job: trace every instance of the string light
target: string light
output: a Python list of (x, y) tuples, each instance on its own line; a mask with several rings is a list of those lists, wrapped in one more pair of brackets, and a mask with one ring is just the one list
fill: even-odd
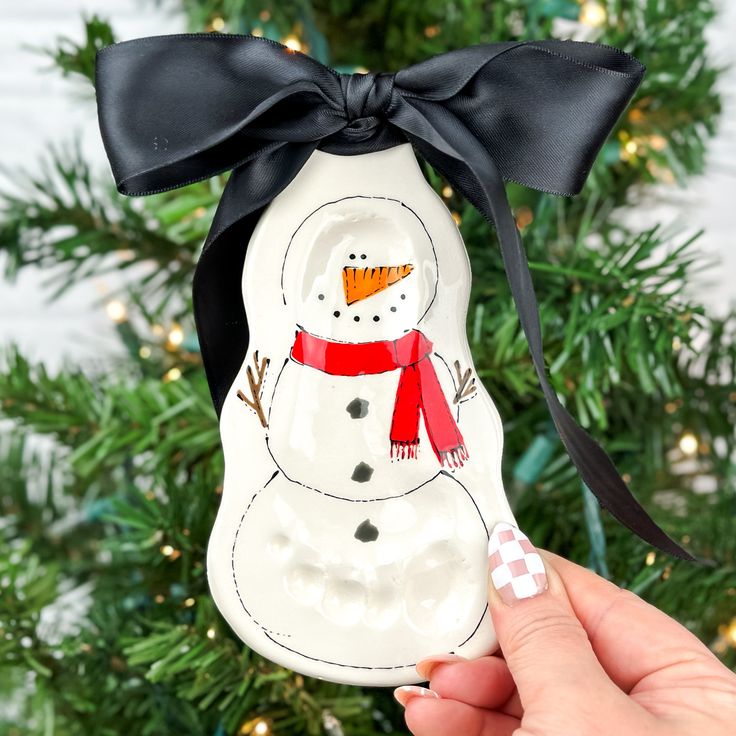
[(263, 29), (259, 27), (254, 27), (249, 34), (255, 37), (262, 37), (263, 35)]
[(173, 546), (167, 544), (160, 547), (160, 550), (161, 554), (167, 557), (171, 556), (173, 554), (174, 550)]
[(656, 560), (656, 554), (654, 551), (650, 551), (647, 555), (645, 560), (645, 564), (648, 566), (652, 566)]
[(283, 45), (287, 47), (290, 51), (295, 52), (300, 52), (302, 49), (302, 44), (299, 38), (295, 34), (291, 34), (282, 39)]
[(213, 18), (210, 25), (213, 30), (218, 32), (223, 30), (225, 26), (225, 22), (223, 18), (219, 16), (215, 16), (217, 17)]
[(437, 24), (431, 26), (427, 26), (424, 30), (425, 37), (430, 38), (434, 38), (438, 36), (441, 32), (441, 26)]
[(163, 378), (164, 382), (170, 382), (175, 381), (180, 379), (182, 375), (181, 369), (177, 367), (173, 367), (165, 373)]
[(150, 358), (151, 354), (151, 350), (150, 347), (146, 346), (142, 346), (139, 350), (139, 355), (142, 359), (146, 359)]
[(726, 630), (726, 638), (728, 642), (731, 646), (736, 648), (736, 618), (731, 620), (731, 621)]
[(257, 717), (242, 724), (238, 731), (238, 736), (270, 736), (272, 729), (271, 723), (268, 719), (261, 717)]
[(698, 439), (692, 432), (684, 432), (681, 436), (678, 442), (679, 448), (685, 455), (694, 456), (697, 452), (699, 444)]
[(184, 333), (181, 327), (176, 324), (170, 331), (168, 335), (168, 342), (173, 346), (177, 346), (181, 345), (184, 339)]
[(654, 134), (648, 140), (649, 144), (654, 150), (658, 151), (662, 151), (667, 145), (667, 139), (660, 135)]
[(189, 608), (194, 606), (196, 602), (194, 598), (190, 597), (191, 598), (187, 598), (184, 602), (184, 606)]
[(207, 638), (211, 639), (211, 640), (215, 638), (216, 636), (216, 632), (215, 628), (211, 627), (207, 630), (206, 634)]
[(253, 729), (253, 733), (258, 736), (265, 736), (270, 733), (270, 726), (266, 720), (259, 720), (255, 725)]
[(456, 211), (452, 211), (452, 217), (458, 227), (461, 225), (462, 221), (461, 215)]
[(453, 190), (449, 185), (445, 185), (442, 189), (441, 193), (443, 198), (448, 199), (450, 199), (453, 195)]
[(672, 349), (675, 351), (679, 351), (682, 347), (682, 341), (680, 337), (678, 336), (674, 336), (672, 342)]
[(716, 654), (725, 655), (729, 648), (736, 648), (736, 618), (734, 618), (727, 624), (723, 624), (718, 627), (718, 632), (719, 636), (711, 646), (711, 648)]
[(160, 604), (164, 602), (165, 598), (165, 596), (161, 594), (157, 594), (154, 599), (157, 604)]
[(534, 219), (532, 210), (526, 206), (521, 206), (516, 211), (515, 216), (517, 227), (522, 230), (530, 225)]
[(106, 312), (108, 317), (114, 322), (118, 324), (124, 322), (127, 318), (127, 311), (125, 306), (120, 300), (111, 300), (106, 305)]
[(582, 4), (579, 19), (580, 23), (592, 27), (599, 27), (606, 23), (607, 15), (605, 8), (602, 4), (593, 0), (588, 0)]

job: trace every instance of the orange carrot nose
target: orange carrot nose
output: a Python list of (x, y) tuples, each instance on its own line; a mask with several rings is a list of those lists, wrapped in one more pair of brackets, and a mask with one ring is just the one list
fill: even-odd
[(399, 266), (383, 266), (372, 268), (367, 268), (343, 267), (343, 283), (347, 306), (352, 304), (382, 291), (406, 277), (413, 271), (411, 263)]

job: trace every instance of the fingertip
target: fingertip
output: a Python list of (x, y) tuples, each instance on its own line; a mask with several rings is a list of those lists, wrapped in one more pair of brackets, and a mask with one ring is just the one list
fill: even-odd
[(496, 736), (511, 736), (520, 726), (519, 719), (509, 715), (475, 707), (462, 702), (449, 699), (430, 699), (414, 698), (408, 702), (405, 712), (405, 720), (408, 728), (414, 736), (470, 736), (484, 734), (492, 734)]
[(437, 699), (440, 697), (438, 693), (431, 689), (413, 685), (399, 686), (394, 691), (394, 697), (402, 706), (406, 708), (411, 700), (418, 699)]

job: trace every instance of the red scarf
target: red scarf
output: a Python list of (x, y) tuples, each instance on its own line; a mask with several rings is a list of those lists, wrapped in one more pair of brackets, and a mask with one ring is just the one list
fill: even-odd
[(335, 342), (313, 336), (303, 331), (298, 332), (290, 356), (298, 363), (315, 368), (332, 375), (353, 376), (382, 373), (400, 368), (401, 372), (396, 395), (390, 432), (391, 456), (400, 459), (417, 457), (419, 441), (419, 415), (421, 409), (431, 446), (441, 464), (460, 468), (468, 457), (463, 438), (448, 405), (429, 356), (433, 345), (419, 330), (414, 330), (397, 340), (352, 344)]

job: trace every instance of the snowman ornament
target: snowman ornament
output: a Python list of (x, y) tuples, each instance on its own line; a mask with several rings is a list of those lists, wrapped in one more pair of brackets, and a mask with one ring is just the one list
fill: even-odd
[(251, 647), (273, 661), (303, 673), (343, 683), (388, 686), (418, 682), (415, 663), (427, 655), (452, 652), (469, 657), (485, 655), (497, 646), (485, 599), (488, 533), (498, 521), (514, 522), (501, 481), (502, 426), (497, 411), (475, 373), (464, 329), (471, 277), (466, 250), (452, 216), (424, 178), (409, 144), (374, 153), (344, 157), (316, 151), (294, 180), (268, 207), (251, 237), (243, 271), (243, 294), (251, 332), (248, 354), (226, 398), (220, 421), (226, 468), (222, 501), (208, 548), (208, 578), (215, 601), (232, 628)]

